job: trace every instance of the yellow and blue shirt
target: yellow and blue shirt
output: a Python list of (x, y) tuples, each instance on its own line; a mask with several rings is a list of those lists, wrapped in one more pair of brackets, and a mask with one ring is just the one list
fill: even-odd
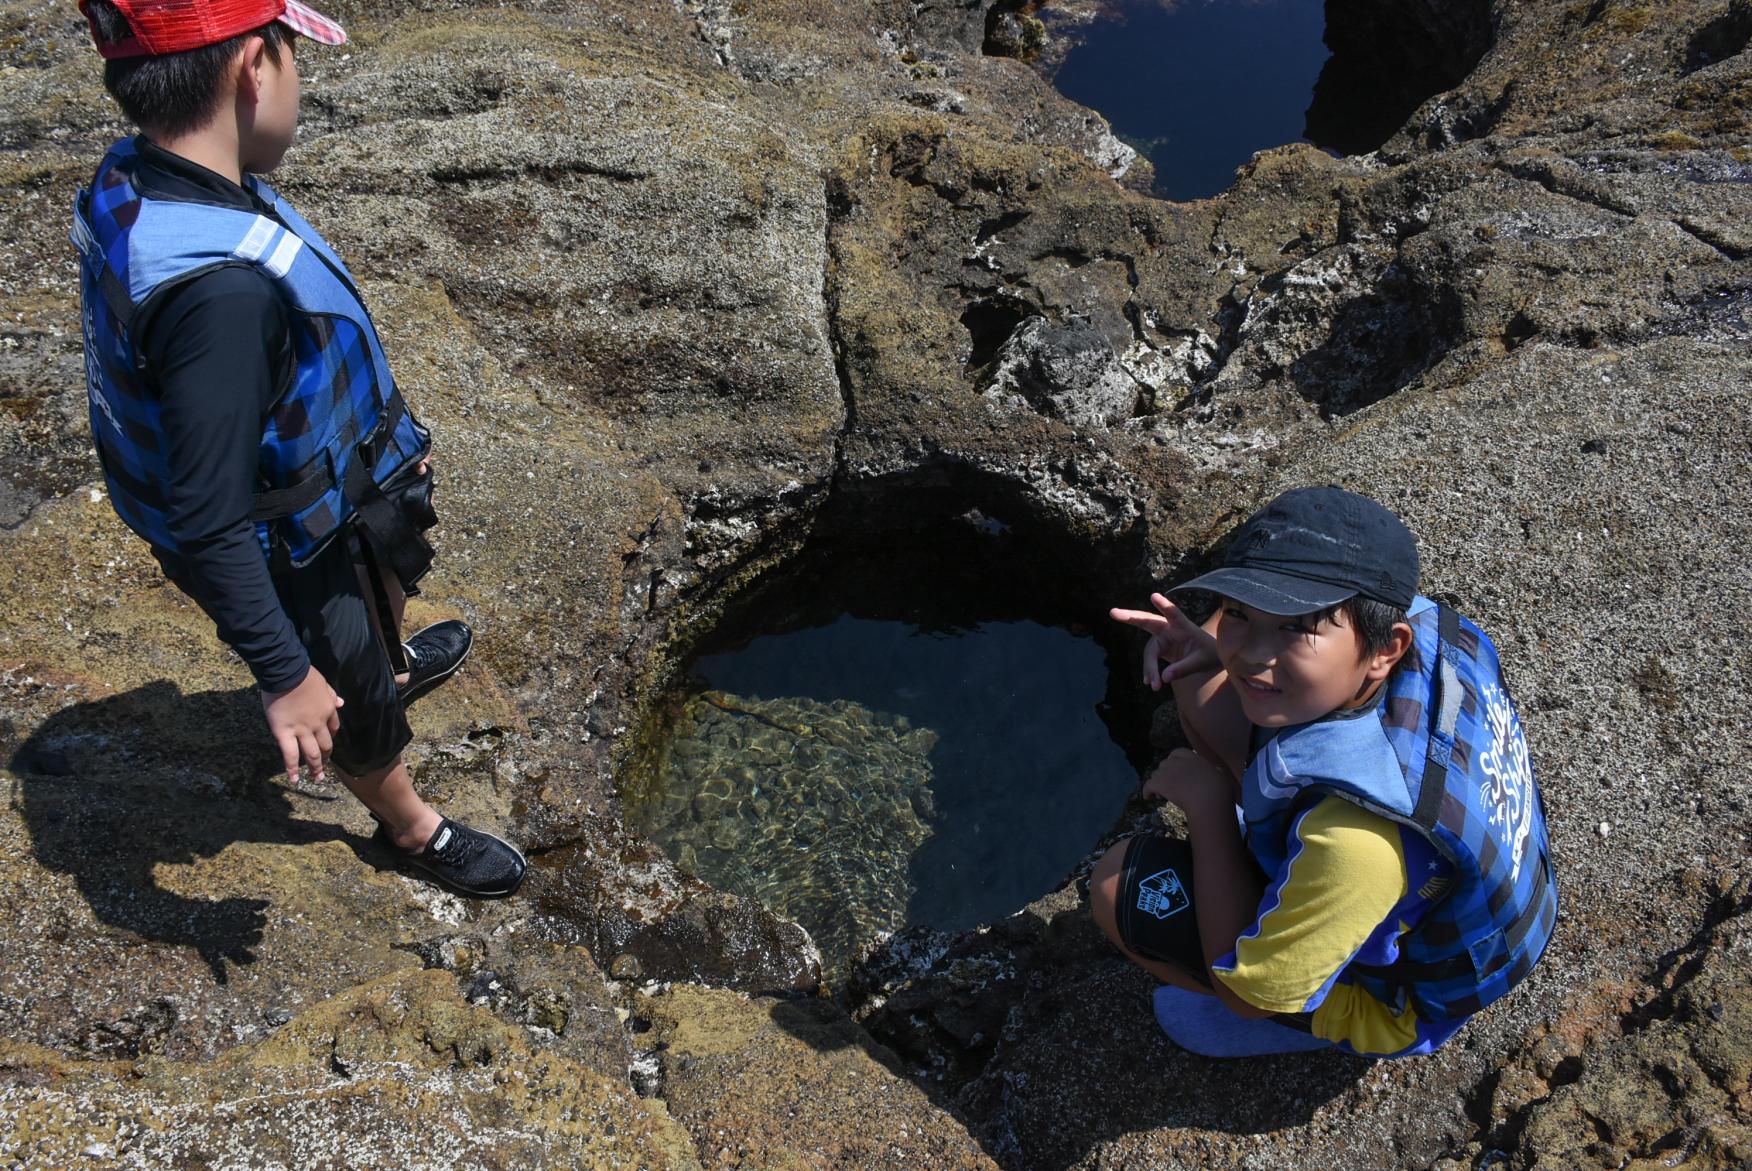
[(1370, 961), (1396, 954), (1398, 937), (1408, 930), (1446, 883), (1449, 866), (1423, 836), (1339, 796), (1326, 795), (1294, 816), (1283, 861), (1269, 880), (1256, 919), (1229, 953), (1212, 965), (1213, 974), (1249, 1004), (1285, 1014), (1310, 1013), (1313, 1034), (1367, 1054), (1396, 1054), (1434, 1047), (1457, 1029), (1457, 1022), (1423, 1023), (1409, 1007), (1392, 1008), (1344, 977), (1344, 969), (1360, 959)]

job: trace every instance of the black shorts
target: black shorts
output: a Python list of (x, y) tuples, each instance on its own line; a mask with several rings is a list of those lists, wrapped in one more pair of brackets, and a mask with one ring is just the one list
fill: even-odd
[(331, 758), (335, 765), (354, 777), (373, 772), (393, 762), (412, 738), (397, 692), (391, 660), (374, 621), (375, 601), (361, 585), (361, 570), (369, 565), (369, 556), (353, 526), (348, 526), (306, 565), (274, 574), (274, 584), (280, 601), (312, 663), (345, 702), (339, 710), (340, 730), (335, 736)]
[(1126, 947), (1141, 958), (1173, 963), (1208, 986), (1208, 975), (1193, 902), (1192, 850), (1187, 842), (1157, 834), (1142, 834), (1126, 840), (1115, 909), (1117, 928)]

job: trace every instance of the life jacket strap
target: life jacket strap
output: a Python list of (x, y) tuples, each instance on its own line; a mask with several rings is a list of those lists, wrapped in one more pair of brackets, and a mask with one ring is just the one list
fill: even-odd
[(1425, 765), (1413, 818), (1415, 824), (1431, 832), (1438, 823), (1447, 789), (1447, 777), (1462, 698), (1459, 677), (1448, 656), (1448, 648), (1457, 645), (1460, 633), (1459, 614), (1446, 604), (1439, 604), (1437, 626), (1436, 661), (1432, 674), (1433, 695), (1430, 702), (1433, 718), (1430, 736), (1426, 748)]
[(392, 397), (372, 434), (361, 442), (361, 458), (349, 464), (343, 489), (352, 505), (366, 541), (372, 545), (374, 552), (386, 560), (404, 586), (413, 585), (429, 568), (435, 553), (397, 501), (385, 496), (372, 471), (407, 411), (399, 392)]
[[(348, 461), (342, 491), (353, 507), (356, 520), (374, 551), (387, 562), (404, 585), (411, 585), (423, 575), (433, 559), (433, 550), (397, 502), (386, 497), (375, 479), (375, 471), (407, 413), (404, 399), (395, 391), (369, 434), (358, 440), (358, 458)], [(318, 502), (337, 485), (334, 464), (325, 451), (308, 475), (286, 488), (258, 492), (252, 500), (251, 518), (255, 523), (287, 518)], [(340, 446), (344, 447), (356, 441), (353, 436), (343, 435)]]
[(290, 516), (312, 505), (334, 486), (335, 479), (332, 464), (324, 457), (312, 473), (296, 483), (284, 488), (259, 492), (252, 498), (251, 522), (272, 521)]
[[(336, 485), (333, 462), (325, 449), (306, 466), (313, 470), (288, 487), (256, 493), (252, 505), (252, 522), (270, 521), (293, 515), (313, 504)], [(395, 392), (381, 415), (378, 423), (362, 442), (357, 435), (357, 420), (350, 418), (333, 444), (334, 449), (343, 449), (358, 442), (358, 454), (365, 462), (368, 472), (374, 470), (397, 426), (407, 411), (399, 392)]]
[[(1463, 951), (1444, 959), (1426, 962), (1412, 962), (1403, 958), (1390, 965), (1353, 965), (1347, 970), (1380, 979), (1391, 987), (1398, 988), (1425, 982), (1438, 982), (1474, 974), (1475, 966), (1470, 952)], [(1542, 858), (1534, 876), (1534, 883), (1526, 906), (1502, 934), (1505, 945), (1494, 964), (1475, 974), (1482, 980), (1510, 961), (1534, 926), (1547, 910), (1550, 869), (1548, 859)]]
[(135, 313), (135, 306), (127, 288), (111, 267), (101, 247), (86, 221), (86, 208), (90, 193), (82, 190), (76, 198), (69, 238), (86, 262), (95, 273), (99, 289), (108, 307), (120, 325), (125, 329), (130, 325)]

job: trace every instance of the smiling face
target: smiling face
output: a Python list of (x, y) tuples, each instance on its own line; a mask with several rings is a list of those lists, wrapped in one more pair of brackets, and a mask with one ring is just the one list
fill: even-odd
[(1216, 634), (1218, 654), (1248, 719), (1257, 727), (1278, 728), (1306, 723), (1366, 698), (1373, 683), (1385, 678), (1400, 655), (1364, 655), (1362, 643), (1342, 608), (1326, 618), (1276, 615), (1224, 598)]

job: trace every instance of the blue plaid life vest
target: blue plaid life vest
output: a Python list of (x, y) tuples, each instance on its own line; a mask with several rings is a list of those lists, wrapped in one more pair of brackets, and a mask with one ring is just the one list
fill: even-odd
[(1268, 875), (1283, 862), (1294, 817), (1311, 802), (1332, 793), (1421, 834), (1452, 867), (1421, 890), (1423, 913), (1389, 945), (1387, 956), (1356, 956), (1341, 975), (1399, 1012), (1409, 1005), (1424, 1021), (1463, 1019), (1503, 995), (1529, 972), (1550, 939), (1557, 914), (1557, 896), (1543, 811), (1526, 744), (1493, 644), (1479, 628), (1450, 609), (1419, 595), (1408, 612), (1415, 634), (1417, 668), (1398, 671), (1376, 713), (1365, 718), (1318, 721), (1280, 731), (1249, 761), (1242, 786), (1248, 846)]
[[(292, 308), (295, 375), (264, 421), (252, 517), (265, 555), (276, 565), (303, 565), (355, 516), (396, 555), (406, 522), (378, 488), (395, 472), (420, 458), (429, 446), (428, 435), (405, 409), (367, 312), (344, 265), (315, 231), (262, 181), (250, 175), (245, 183), (274, 210), (278, 220), (244, 209), (145, 197), (132, 179), (139, 155), (132, 139), (114, 145), (75, 202), (71, 238), (79, 253), (86, 375), (94, 440), (115, 509), (127, 525), (158, 549), (176, 554), (179, 544), (169, 527), (164, 487), (170, 479), (157, 395), (150, 385), (128, 326), (154, 296), (195, 275), (225, 265), (249, 264), (272, 279)], [(397, 565), (406, 581), (414, 565)]]

